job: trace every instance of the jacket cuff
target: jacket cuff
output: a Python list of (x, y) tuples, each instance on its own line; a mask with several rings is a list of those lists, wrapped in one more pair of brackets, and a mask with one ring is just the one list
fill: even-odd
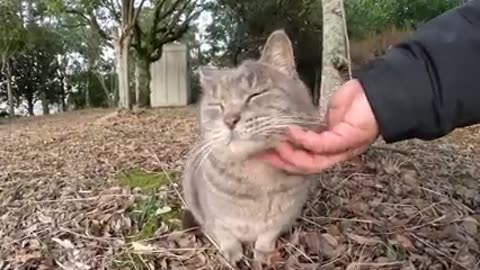
[[(356, 77), (362, 85), (378, 124), (380, 134), (387, 143), (392, 143), (413, 138), (418, 132), (418, 127), (422, 121), (421, 119), (430, 117), (432, 113), (430, 104), (431, 98), (428, 92), (430, 85), (421, 85), (423, 80), (418, 78), (419, 74), (423, 74), (424, 70), (416, 70), (417, 64), (413, 63), (411, 58), (407, 57), (400, 52), (399, 49), (394, 49), (388, 55), (388, 61), (383, 58), (376, 60), (374, 64), (370, 65), (359, 71)], [(425, 134), (424, 140), (434, 136)], [(395, 67), (390, 63), (395, 63)], [(410, 69), (404, 67), (411, 67)]]

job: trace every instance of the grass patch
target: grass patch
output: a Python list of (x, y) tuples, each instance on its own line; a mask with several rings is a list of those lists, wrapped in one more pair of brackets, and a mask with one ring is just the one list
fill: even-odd
[(132, 241), (137, 241), (147, 239), (153, 237), (156, 230), (164, 223), (172, 230), (176, 230), (180, 228), (178, 221), (181, 212), (181, 208), (178, 202), (171, 201), (170, 203), (153, 196), (149, 196), (148, 198), (141, 200), (135, 204), (135, 208), (130, 212), (130, 216), (137, 226), (139, 232), (132, 236)]
[(180, 215), (181, 207), (180, 203), (175, 199), (168, 196), (156, 194), (163, 187), (168, 187), (170, 180), (174, 181), (177, 177), (176, 172), (146, 172), (138, 169), (127, 172), (117, 179), (122, 186), (127, 186), (131, 188), (139, 188), (146, 196), (137, 200), (133, 207), (129, 211), (129, 215), (134, 223), (136, 228), (135, 232), (129, 237), (131, 241), (137, 241), (147, 239), (153, 237), (156, 230), (165, 223), (171, 230), (179, 229), (179, 225), (178, 220)]
[(133, 188), (140, 188), (143, 192), (148, 193), (154, 192), (159, 188), (167, 185), (170, 183), (169, 179), (176, 179), (176, 174), (173, 172), (147, 172), (136, 169), (138, 170), (133, 170), (126, 173), (119, 178), (120, 185), (127, 186)]

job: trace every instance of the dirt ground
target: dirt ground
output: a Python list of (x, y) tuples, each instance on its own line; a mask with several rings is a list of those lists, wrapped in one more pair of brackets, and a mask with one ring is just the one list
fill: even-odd
[[(214, 247), (203, 237), (179, 230), (180, 197), (181, 187), (175, 181), (182, 169), (184, 158), (195, 137), (195, 109), (155, 109), (133, 113), (121, 113), (111, 110), (94, 110), (71, 112), (60, 115), (20, 119), (0, 124), (0, 269), (229, 269), (228, 265), (223, 264)], [(415, 140), (386, 146), (379, 143), (360, 158), (327, 171), (319, 177), (318, 186), (291, 232), (278, 241), (278, 252), (272, 258), (276, 264), (268, 269), (436, 269), (480, 269), (480, 167), (478, 151), (480, 144), (480, 127), (473, 127), (459, 130), (440, 140), (425, 142)], [(259, 268), (250, 259), (249, 251), (240, 269)]]

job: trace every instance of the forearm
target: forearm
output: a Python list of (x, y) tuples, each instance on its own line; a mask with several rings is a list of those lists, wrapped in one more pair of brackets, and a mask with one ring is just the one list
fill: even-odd
[(412, 138), (433, 139), (443, 136), (458, 127), (474, 124), (480, 122), (480, 53), (480, 1), (476, 0), (446, 13), (429, 22), (421, 28), (408, 40), (399, 44), (387, 52), (385, 56), (369, 67), (360, 71), (357, 77), (363, 86), (378, 122), (381, 134), (388, 143)]

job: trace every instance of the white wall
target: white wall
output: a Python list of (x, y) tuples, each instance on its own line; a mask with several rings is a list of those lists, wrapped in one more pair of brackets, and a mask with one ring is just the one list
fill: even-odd
[(184, 44), (168, 44), (163, 46), (163, 53), (161, 58), (156, 62), (151, 64), (151, 83), (150, 87), (151, 91), (151, 107), (185, 106), (189, 104), (190, 98), (188, 55), (188, 47)]

